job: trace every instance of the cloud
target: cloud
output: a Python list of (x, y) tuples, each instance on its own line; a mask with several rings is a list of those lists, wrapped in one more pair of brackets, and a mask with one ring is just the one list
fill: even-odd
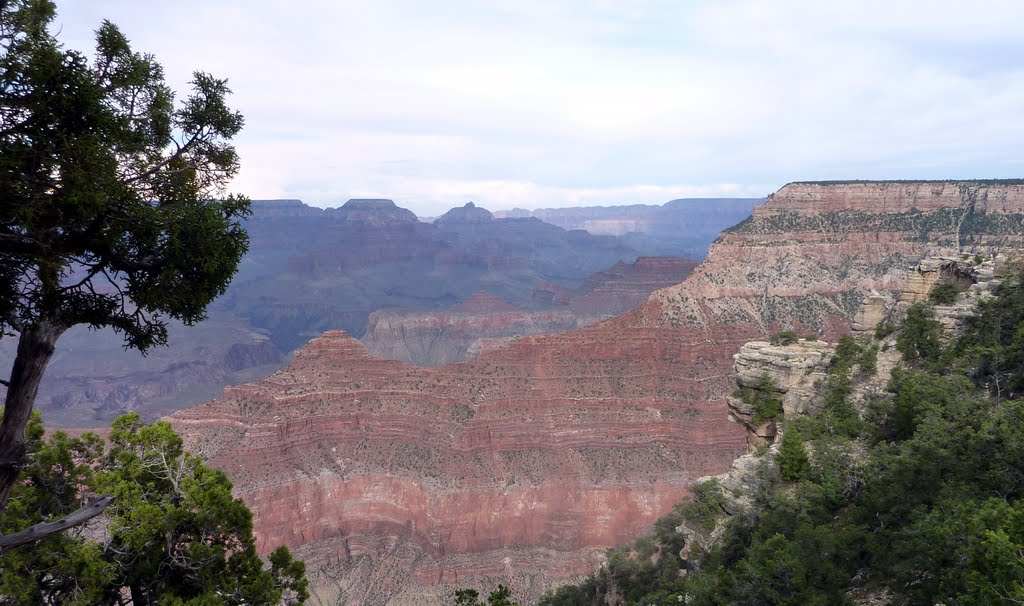
[(471, 199), (491, 209), (595, 203), (659, 202), (685, 195), (764, 195), (787, 181), (808, 178), (914, 178), (1020, 176), (1019, 145), (1024, 129), (1017, 115), (1024, 102), (1024, 47), (1014, 25), (1024, 21), (1024, 3), (997, 0), (828, 3), (799, 0), (729, 0), (698, 2), (643, 0), (455, 0), (425, 3), (408, 0), (296, 0), (287, 4), (265, 0), (180, 0), (174, 3), (140, 3), (129, 0), (59, 1), (61, 37), (75, 48), (91, 47), (91, 32), (103, 17), (118, 23), (137, 48), (154, 53), (166, 67), (171, 84), (180, 91), (196, 67), (228, 78), (248, 125), (236, 142), (244, 164), (235, 186), (253, 197), (294, 197), (329, 206), (356, 195), (387, 196), (425, 216)]

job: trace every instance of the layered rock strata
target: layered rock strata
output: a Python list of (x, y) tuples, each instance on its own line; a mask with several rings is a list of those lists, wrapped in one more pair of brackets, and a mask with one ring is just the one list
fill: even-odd
[(227, 389), (223, 399), (173, 415), (174, 423), (194, 449), (230, 475), (239, 494), (253, 510), (260, 550), (286, 543), (306, 559), (321, 598), (351, 604), (382, 603), (402, 595), (421, 595), (431, 604), (459, 585), (501, 581), (532, 599), (559, 580), (585, 574), (599, 563), (603, 548), (635, 538), (685, 494), (694, 478), (724, 469), (744, 446), (742, 429), (723, 420), (720, 406), (712, 401), (691, 334), (662, 335), (656, 327), (639, 328), (636, 318), (624, 325), (616, 321), (569, 333), (520, 339), (508, 347), (487, 352), (474, 362), (429, 369), (370, 357), (358, 341), (334, 331), (312, 341), (287, 368), (260, 382)]
[(696, 477), (724, 472), (747, 447), (744, 425), (730, 421), (726, 397), (734, 388), (732, 357), (744, 345), (789, 327), (834, 341), (873, 292), (897, 298), (917, 261), (931, 254), (955, 255), (966, 246), (998, 246), (1021, 241), (1024, 197), (1015, 185), (972, 183), (791, 184), (778, 191), (745, 222), (721, 235), (700, 267), (682, 284), (655, 292), (641, 308), (622, 317), (572, 332), (521, 338), (469, 362), (427, 369), (370, 358), (360, 344), (341, 333), (329, 333), (304, 348), (289, 367), (262, 381), (227, 390), (223, 399), (175, 414), (173, 420), (188, 442), (231, 476), (238, 494), (253, 508), (260, 549), (287, 543), (308, 561), (318, 596), (327, 603), (437, 603), (454, 587), (511, 584), (518, 599), (529, 600), (557, 582), (593, 569), (604, 547), (634, 539), (686, 492)]

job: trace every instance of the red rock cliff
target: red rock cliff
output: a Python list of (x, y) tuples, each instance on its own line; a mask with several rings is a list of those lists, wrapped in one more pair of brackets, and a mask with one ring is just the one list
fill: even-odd
[(702, 265), (682, 284), (656, 292), (643, 307), (622, 317), (572, 332), (523, 338), (469, 362), (428, 369), (370, 358), (360, 343), (337, 331), (312, 340), (289, 367), (262, 381), (227, 390), (223, 399), (175, 414), (172, 420), (193, 447), (230, 475), (240, 496), (253, 508), (260, 549), (286, 543), (306, 558), (320, 598), (331, 603), (436, 603), (454, 587), (501, 581), (512, 586), (518, 598), (529, 600), (557, 582), (593, 570), (603, 548), (635, 538), (685, 494), (695, 477), (722, 472), (745, 447), (744, 428), (729, 421), (725, 397), (733, 388), (732, 357), (742, 344), (794, 324), (832, 338), (847, 327), (868, 290), (899, 290), (913, 261), (929, 252), (998, 246), (1022, 239), (1021, 195), (1016, 187), (975, 183), (943, 184), (897, 184), (792, 184), (775, 193), (749, 220), (722, 235)]

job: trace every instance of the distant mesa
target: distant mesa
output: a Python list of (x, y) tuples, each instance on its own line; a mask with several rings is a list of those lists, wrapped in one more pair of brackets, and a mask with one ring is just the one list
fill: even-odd
[(627, 244), (648, 256), (667, 256), (689, 258), (704, 258), (708, 244), (715, 239), (721, 230), (748, 217), (756, 204), (764, 198), (694, 198), (672, 200), (662, 205), (643, 205), (574, 207), (528, 210), (520, 208), (495, 211), (495, 218), (520, 219), (534, 218), (570, 230), (584, 230), (595, 235), (619, 236)]
[(350, 199), (340, 208), (352, 210), (377, 210), (398, 208), (393, 200), (387, 199), (356, 198)]
[(486, 209), (477, 206), (472, 202), (468, 202), (463, 207), (453, 208), (440, 217), (434, 220), (434, 224), (469, 223), (486, 223), (494, 220), (494, 215)]
[(338, 209), (331, 209), (327, 212), (346, 223), (353, 223), (362, 226), (377, 227), (398, 224), (418, 223), (418, 219), (412, 211), (399, 207), (391, 199), (351, 199)]

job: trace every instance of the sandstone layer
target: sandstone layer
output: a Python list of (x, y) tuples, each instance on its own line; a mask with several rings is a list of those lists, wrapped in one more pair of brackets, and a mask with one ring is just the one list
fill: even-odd
[(725, 472), (735, 457), (747, 450), (745, 428), (729, 419), (726, 397), (734, 389), (733, 356), (744, 343), (763, 339), (786, 327), (832, 340), (847, 330), (870, 294), (898, 298), (918, 260), (930, 255), (955, 256), (966, 247), (997, 247), (1021, 240), (1024, 199), (1013, 186), (977, 183), (790, 184), (769, 198), (749, 220), (723, 234), (700, 267), (684, 283), (658, 291), (641, 308), (618, 318), (566, 333), (521, 338), (469, 362), (427, 369), (369, 357), (360, 343), (337, 331), (313, 340), (287, 368), (262, 381), (227, 390), (223, 399), (175, 414), (173, 420), (190, 445), (231, 476), (237, 492), (253, 509), (260, 550), (286, 543), (307, 559), (318, 596), (328, 603), (438, 603), (453, 587), (509, 583), (519, 599), (529, 600), (556, 583), (593, 569), (603, 548), (635, 538), (679, 499), (697, 477)]

